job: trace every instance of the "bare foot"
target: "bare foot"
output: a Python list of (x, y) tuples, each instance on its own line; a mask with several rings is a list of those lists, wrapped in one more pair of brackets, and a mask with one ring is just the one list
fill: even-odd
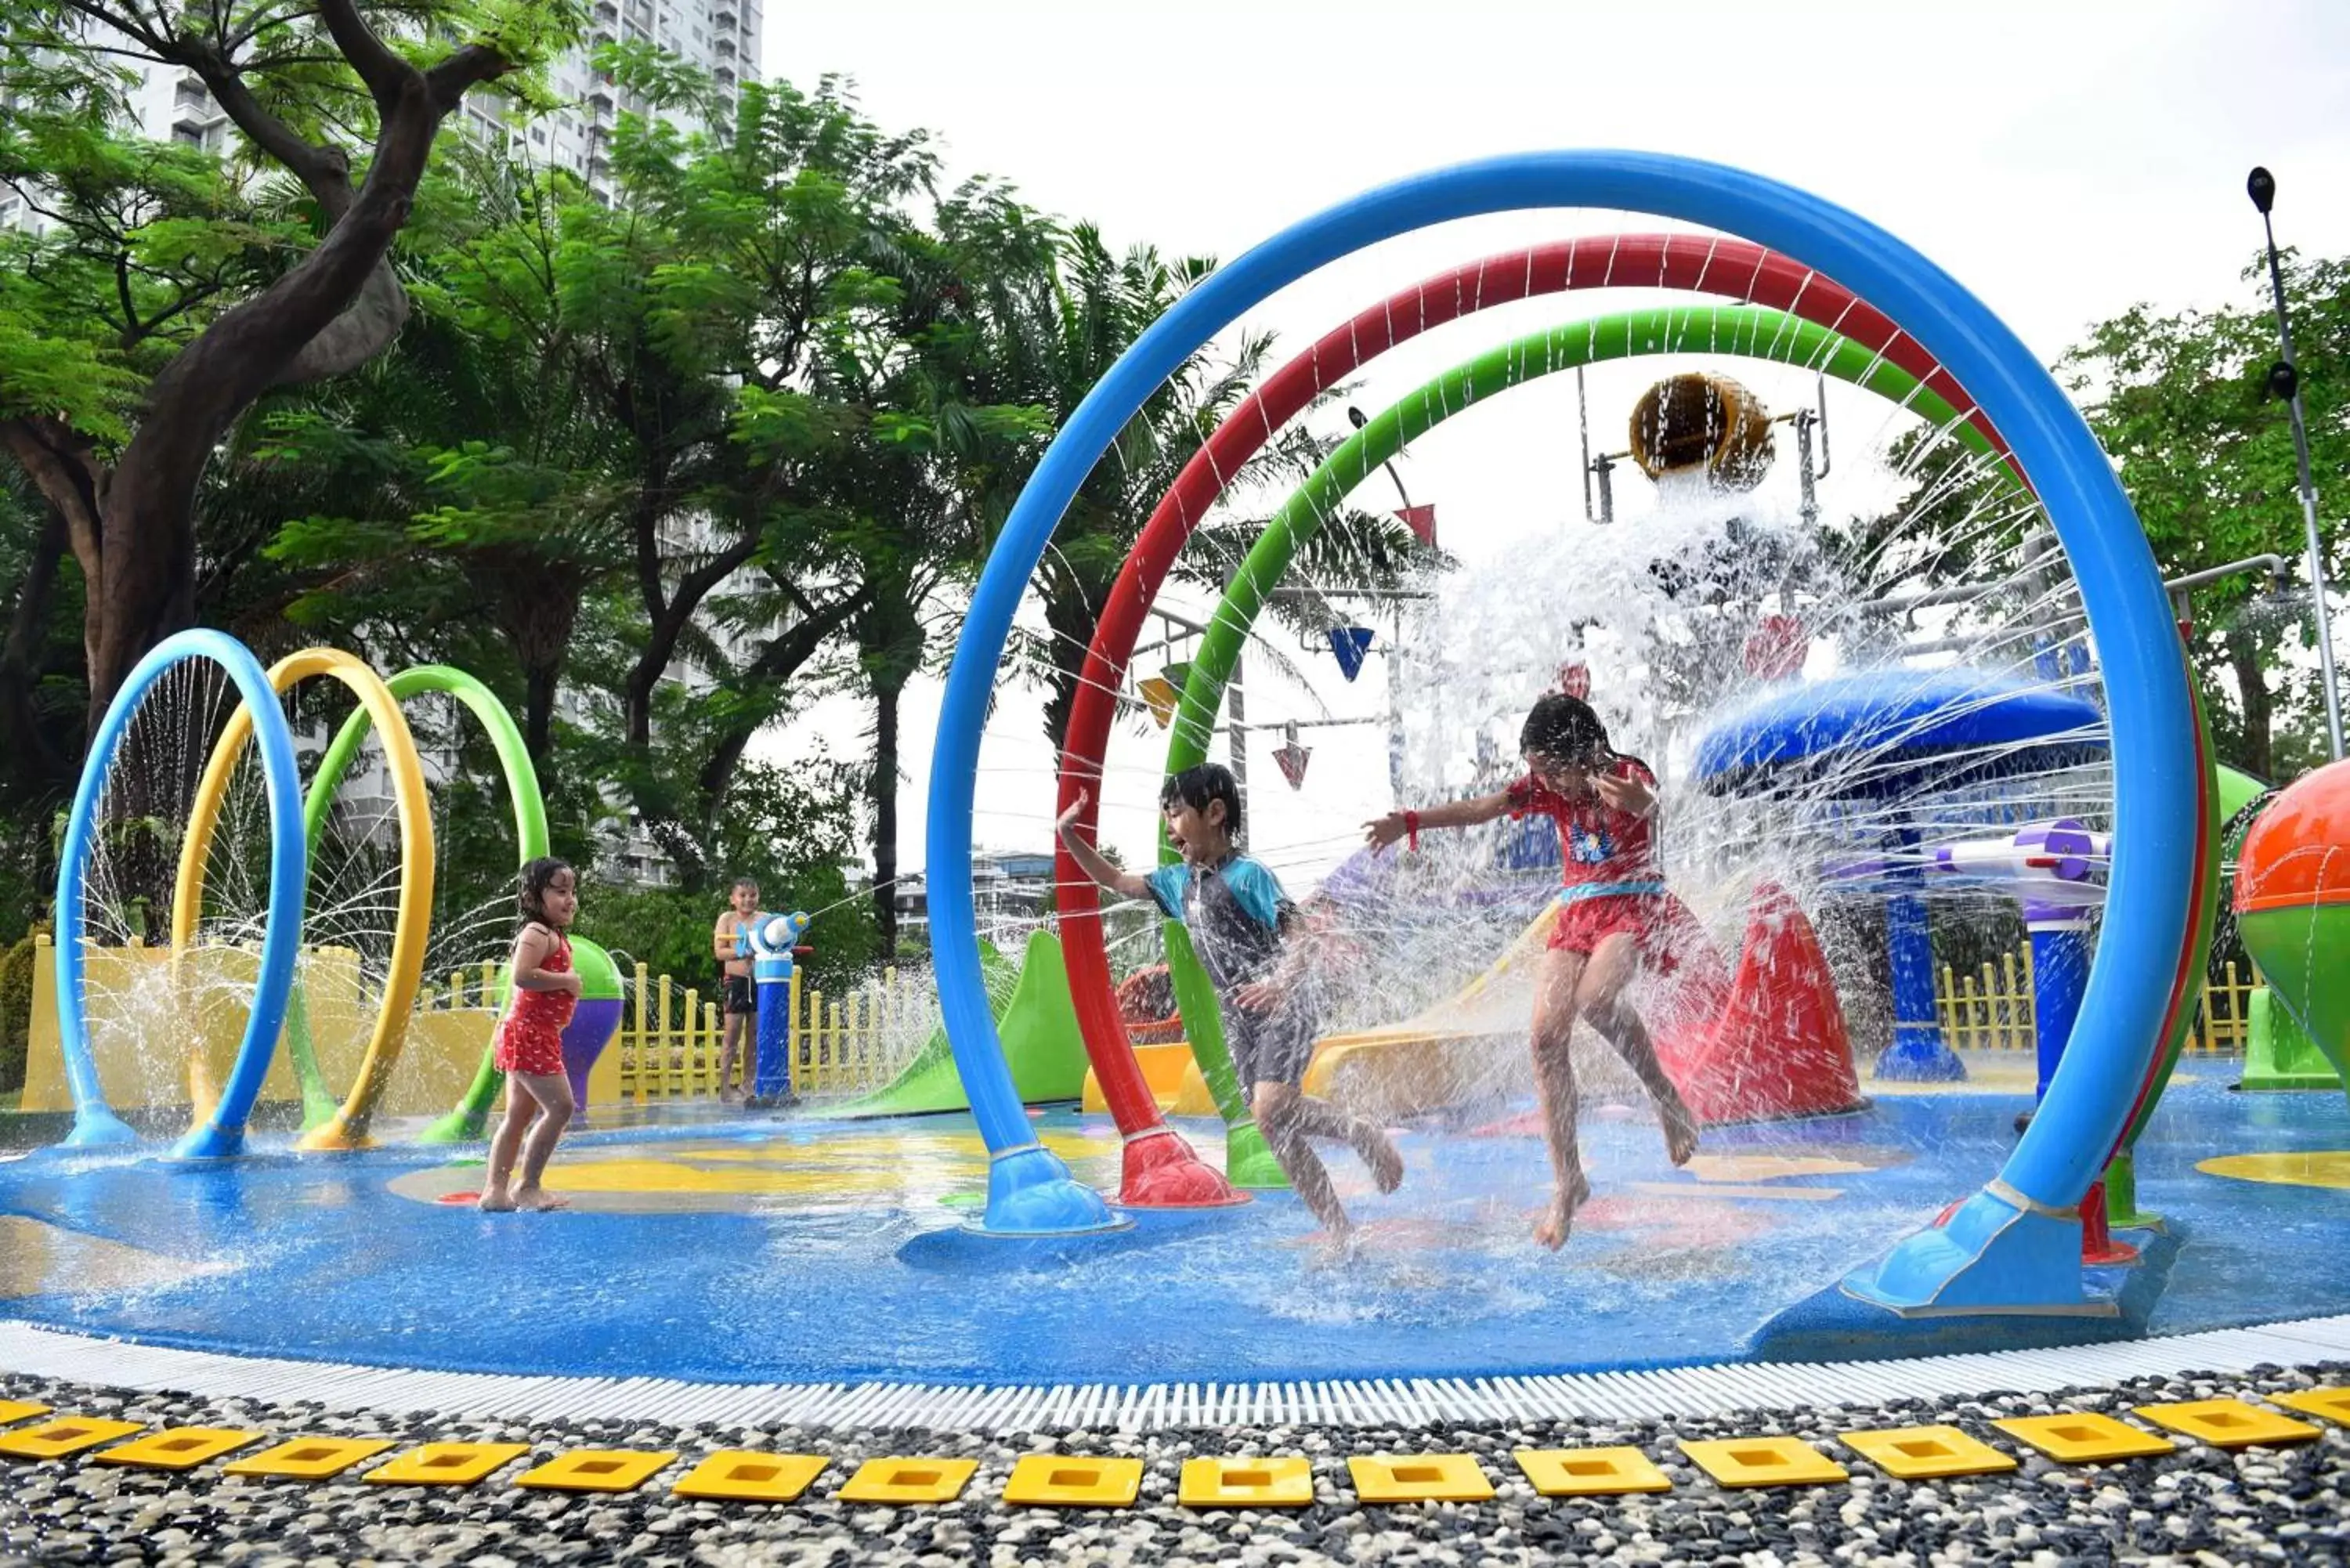
[(1699, 1130), (1691, 1115), (1685, 1106), (1659, 1107), (1659, 1117), (1670, 1162), (1676, 1167), (1684, 1167), (1698, 1149), (1700, 1139)]
[(491, 1189), (483, 1191), (478, 1201), (478, 1209), (483, 1212), (512, 1212), (517, 1208), (515, 1199), (503, 1189)]
[(1360, 1255), (1360, 1238), (1350, 1224), (1326, 1230), (1313, 1239), (1308, 1267), (1318, 1271), (1345, 1266)]
[(570, 1208), (569, 1200), (559, 1194), (537, 1188), (519, 1189), (515, 1198), (513, 1207), (523, 1211), (552, 1211)]
[(1571, 1234), (1575, 1217), (1579, 1208), (1591, 1195), (1587, 1180), (1578, 1172), (1573, 1187), (1555, 1195), (1543, 1220), (1539, 1222), (1534, 1233), (1536, 1241), (1544, 1247), (1555, 1251), (1562, 1249)]
[(1378, 1191), (1384, 1194), (1392, 1193), (1399, 1188), (1405, 1175), (1405, 1163), (1392, 1138), (1376, 1124), (1366, 1119), (1357, 1122), (1351, 1146), (1371, 1169)]
[(718, 1098), (722, 1104), (729, 1104), (740, 1102), (743, 1097), (743, 1092), (738, 1088), (728, 1086), (721, 1090)]

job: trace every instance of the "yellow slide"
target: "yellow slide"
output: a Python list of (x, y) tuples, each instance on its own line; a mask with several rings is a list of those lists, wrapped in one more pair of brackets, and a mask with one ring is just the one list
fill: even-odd
[[(1512, 1086), (1529, 1077), (1525, 1047), (1535, 963), (1555, 923), (1555, 906), (1548, 903), (1496, 961), (1447, 1000), (1398, 1023), (1321, 1039), (1305, 1082), (1305, 1090), (1375, 1117), (1405, 1116), (1452, 1105), (1473, 1092)], [(1136, 1054), (1163, 1115), (1209, 1116), (1217, 1114), (1187, 1042), (1136, 1046)], [(1087, 1071), (1081, 1105), (1087, 1112), (1107, 1110), (1094, 1075)]]

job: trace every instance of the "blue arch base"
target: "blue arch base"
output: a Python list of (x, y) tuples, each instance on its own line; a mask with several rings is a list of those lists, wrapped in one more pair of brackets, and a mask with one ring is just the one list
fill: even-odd
[(73, 1124), (60, 1146), (69, 1147), (102, 1147), (136, 1144), (139, 1135), (102, 1103), (77, 1104)]
[(1097, 1191), (1075, 1180), (1059, 1157), (1034, 1143), (991, 1154), (987, 1203), (981, 1221), (962, 1228), (975, 1233), (1004, 1238), (1042, 1237), (1096, 1233), (1128, 1230), (1134, 1222), (1107, 1205)]
[[(2042, 1108), (1993, 1185), (1846, 1283), (1855, 1294), (1898, 1311), (2071, 1308), (2083, 1300), (2077, 1222), (2062, 1217), (2084, 1197), (2124, 1127), (2160, 1036), (2167, 998), (2143, 977), (2175, 974), (2187, 937), (2199, 829), (2193, 722), (2175, 628), (2147, 543), (2112, 469), (2076, 410), (2027, 348), (1995, 316), (1919, 254), (1854, 214), (1791, 188), (1719, 165), (1653, 154), (1597, 151), (1523, 154), (1456, 166), (1378, 189), (1291, 227), (1211, 275), (1142, 335), (1072, 413), (1011, 512), (974, 592), (946, 684), (929, 800), (928, 843), (936, 974), (954, 1057), (988, 1147), (1000, 1156), (1031, 1143), (981, 983), (971, 864), (979, 741), (1018, 603), (1059, 519), (1099, 456), (1169, 373), (1249, 308), (1325, 264), (1390, 237), (1449, 221), (1505, 211), (1588, 206), (1644, 213), (1737, 234), (1820, 269), (1894, 318), (1974, 395), (2042, 498), (2074, 567), (2105, 667), (2116, 777), (2116, 829), (2107, 922), (2074, 1038)], [(989, 1227), (1010, 1222), (1014, 1194), (1068, 1180), (1055, 1160), (1036, 1183), (991, 1185)], [(1097, 1194), (1066, 1190), (1066, 1215), (1107, 1213)]]
[(253, 740), (264, 771), (271, 838), (270, 888), (254, 1001), (234, 1066), (209, 1116), (174, 1145), (175, 1157), (192, 1159), (225, 1158), (244, 1152), (246, 1120), (260, 1092), (285, 1018), (301, 940), (307, 862), (299, 782), (290, 732), (267, 674), (254, 655), (234, 639), (216, 630), (196, 629), (177, 634), (155, 647), (135, 666), (112, 701), (91, 743), (60, 847), (57, 904), (60, 935), (55, 950), (60, 1047), (75, 1106), (75, 1125), (64, 1143), (70, 1147), (136, 1143), (136, 1134), (106, 1106), (88, 1037), (83, 913), (88, 871), (105, 777), (146, 691), (169, 668), (194, 659), (216, 663), (227, 673), (254, 719)]

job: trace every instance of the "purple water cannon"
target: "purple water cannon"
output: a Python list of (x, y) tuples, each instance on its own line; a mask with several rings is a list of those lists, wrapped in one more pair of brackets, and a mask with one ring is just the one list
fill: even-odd
[(1935, 846), (1929, 865), (1933, 872), (2004, 887), (2020, 905), (2030, 941), (2037, 1060), (2037, 1096), (2044, 1096), (2077, 1018), (2090, 961), (2089, 936), (2102, 909), (2110, 869), (2110, 836), (2067, 819), (2026, 827), (2010, 837), (1963, 841)]

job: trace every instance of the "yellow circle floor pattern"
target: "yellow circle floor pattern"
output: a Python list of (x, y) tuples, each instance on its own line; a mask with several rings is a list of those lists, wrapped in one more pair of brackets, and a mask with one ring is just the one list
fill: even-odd
[(2350, 1189), (2350, 1149), (2251, 1153), (2219, 1157), (2199, 1162), (2196, 1168), (2205, 1174), (2260, 1183), (2338, 1189)]
[[(582, 1210), (615, 1212), (702, 1212), (748, 1210), (782, 1203), (803, 1210), (951, 1205), (958, 1195), (983, 1189), (988, 1166), (986, 1148), (974, 1131), (950, 1135), (877, 1129), (816, 1139), (773, 1138), (753, 1144), (708, 1142), (621, 1144), (561, 1158), (547, 1168), (546, 1186)], [(483, 1168), (471, 1163), (405, 1172), (389, 1184), (398, 1196), (426, 1202), (459, 1201), (479, 1189)], [(1088, 1170), (1096, 1161), (1115, 1161), (1120, 1147), (1116, 1137), (1044, 1132), (1037, 1140), (1073, 1167)]]

